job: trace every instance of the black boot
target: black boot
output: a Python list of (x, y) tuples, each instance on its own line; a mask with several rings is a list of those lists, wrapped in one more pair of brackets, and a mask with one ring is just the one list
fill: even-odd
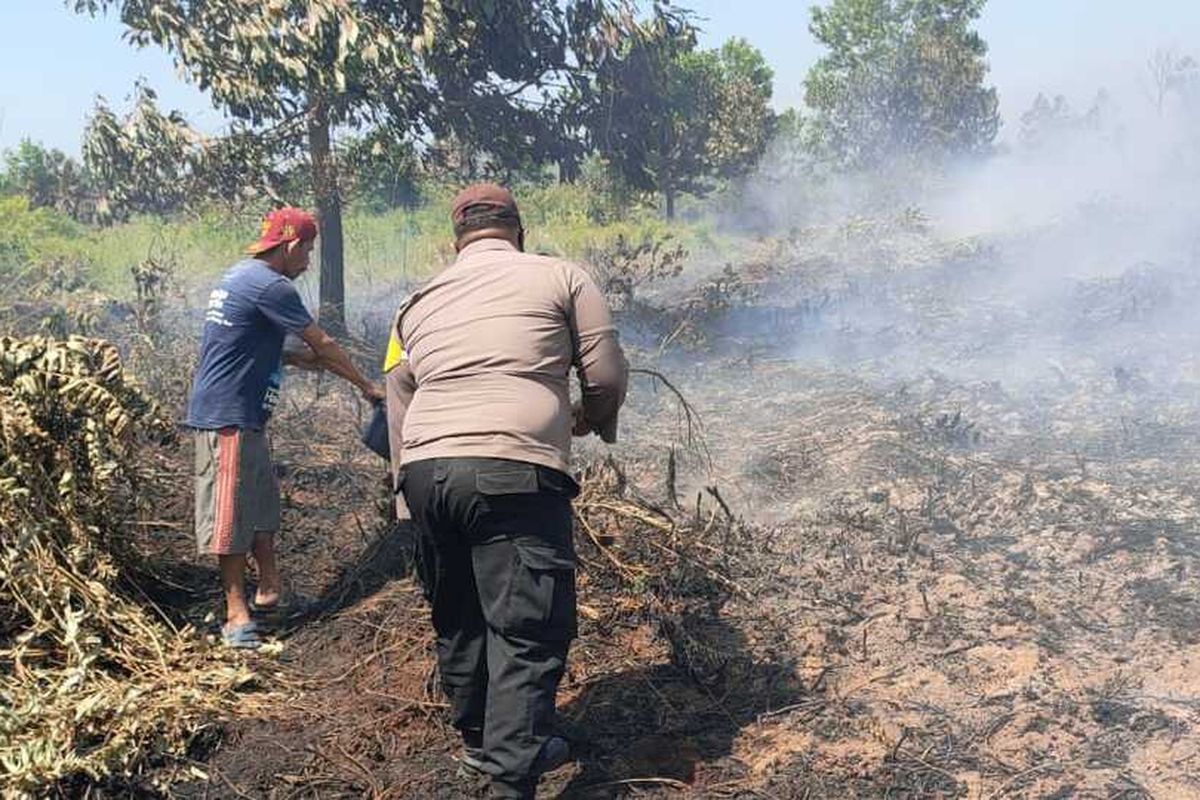
[(463, 741), (463, 752), (458, 758), (459, 765), (456, 774), (458, 778), (469, 781), (478, 782), (490, 777), (484, 764), (485, 758), (483, 743), (482, 731), (465, 729), (461, 731)]
[(555, 770), (567, 763), (571, 758), (571, 748), (566, 739), (558, 736), (551, 736), (542, 746), (531, 768), (531, 775), (535, 777)]
[(553, 736), (544, 742), (532, 765), (529, 777), (516, 781), (494, 780), (492, 784), (492, 797), (498, 800), (534, 800), (536, 793), (536, 787), (539, 777), (564, 765), (572, 758), (569, 743), (561, 737)]

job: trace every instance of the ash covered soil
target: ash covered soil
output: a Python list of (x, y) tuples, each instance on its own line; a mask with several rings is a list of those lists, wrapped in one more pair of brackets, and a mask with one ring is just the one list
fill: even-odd
[[(1030, 289), (989, 244), (936, 242), (912, 221), (887, 230), (839, 231), (840, 252), (809, 234), (771, 242), (742, 264), (695, 275), (620, 312), (633, 365), (664, 375), (636, 374), (617, 447), (585, 443), (576, 454), (586, 490), (578, 502), (581, 631), (559, 699), (564, 729), (578, 744), (579, 761), (542, 781), (542, 797), (995, 798), (1200, 798), (1200, 528), (1197, 513), (1200, 443), (1196, 326), (1187, 318), (1198, 293), (1190, 264), (1123, 264)], [(407, 570), (407, 531), (381, 521), (387, 495), (381, 464), (357, 447), (354, 430), (362, 412), (343, 390), (300, 380), (287, 387), (293, 402), (273, 424), (285, 495), (284, 568), (298, 590), (323, 599), (321, 610), (289, 630), (278, 653), (249, 657), (261, 675), (239, 718), (197, 739), (194, 762), (161, 765), (180, 797), (473, 797), (482, 789), (455, 778), (455, 737), (444, 723), (424, 603)], [(159, 529), (156, 559), (194, 561), (179, 530)], [(179, 573), (180, 588), (214, 587), (215, 574), (200, 562)], [(162, 517), (187, 521), (186, 484), (164, 500)], [(183, 611), (202, 621), (214, 598)]]

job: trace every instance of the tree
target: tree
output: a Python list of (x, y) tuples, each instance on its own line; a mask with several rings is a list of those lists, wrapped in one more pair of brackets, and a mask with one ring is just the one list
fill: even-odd
[(657, 7), (651, 20), (634, 26), (616, 58), (603, 66), (597, 78), (595, 95), (588, 99), (595, 115), (590, 124), (596, 147), (631, 187), (642, 191), (663, 193), (668, 218), (673, 218), (676, 193), (700, 188), (696, 180), (705, 172), (705, 143), (708, 139), (714, 90), (711, 64), (695, 54), (695, 31), (683, 16)]
[(681, 192), (704, 194), (718, 178), (734, 178), (745, 173), (761, 156), (770, 135), (773, 117), (770, 107), (772, 73), (761, 54), (743, 40), (732, 40), (719, 50), (697, 51), (696, 32), (685, 12), (658, 5), (649, 20), (628, 25), (627, 36), (613, 57), (600, 66), (594, 83), (580, 100), (594, 146), (632, 189), (662, 192), (667, 218), (674, 218), (676, 196)]
[(1200, 84), (1200, 65), (1191, 55), (1180, 55), (1168, 49), (1158, 49), (1148, 61), (1147, 66), (1152, 86), (1151, 99), (1159, 116), (1163, 116), (1167, 98), (1174, 93), (1182, 97), (1185, 101), (1195, 94), (1197, 88)]
[(421, 165), (420, 156), (413, 142), (395, 139), (386, 129), (375, 129), (360, 137), (355, 137), (344, 142), (340, 158), (347, 183), (346, 194), (376, 210), (413, 206), (419, 198), (418, 177)]
[(715, 173), (725, 178), (741, 178), (758, 164), (777, 128), (778, 118), (771, 108), (773, 73), (761, 52), (744, 39), (734, 38), (726, 42), (716, 54), (717, 83), (717, 112), (713, 120), (712, 134), (707, 147)]
[(190, 195), (189, 188), (196, 165), (198, 137), (177, 113), (162, 114), (157, 107), (154, 92), (140, 83), (135, 90), (134, 109), (124, 120), (119, 119), (102, 97), (97, 99), (96, 107), (85, 129), (82, 151), (85, 164), (100, 188), (98, 214), (102, 220), (123, 219), (134, 213), (167, 213), (179, 209)]
[(28, 139), (23, 139), (15, 151), (5, 151), (4, 158), (3, 188), (6, 194), (20, 194), (27, 198), (31, 209), (53, 205), (57, 194), (57, 174), (55, 163), (62, 154), (55, 151), (48, 150)]
[(1101, 89), (1097, 93), (1087, 111), (1082, 114), (1075, 114), (1065, 96), (1057, 95), (1051, 100), (1041, 93), (1037, 95), (1030, 108), (1020, 116), (1019, 143), (1027, 150), (1037, 150), (1049, 147), (1078, 147), (1082, 136), (1101, 134), (1111, 125), (1113, 113), (1111, 98), (1107, 90)]
[(810, 31), (830, 51), (811, 68), (805, 82), (806, 104), (814, 110), (820, 144), (831, 158), (847, 168), (870, 168), (893, 156), (922, 158), (985, 153), (999, 130), (998, 98), (994, 88), (985, 86), (987, 45), (972, 27), (986, 0), (832, 0), (826, 7), (813, 7)]
[(48, 149), (28, 139), (23, 139), (15, 150), (4, 152), (4, 169), (0, 176), (0, 193), (23, 195), (31, 209), (53, 208), (77, 219), (87, 217), (91, 198), (88, 175), (78, 162), (56, 149)]
[(547, 126), (543, 112), (554, 93), (569, 86), (572, 74), (594, 62), (620, 36), (606, 0), (413, 0), (404, 3), (379, 0), (158, 0), (68, 0), (77, 11), (95, 14), (116, 7), (134, 46), (154, 44), (169, 50), (184, 73), (229, 114), (259, 130), (285, 128), (300, 120), (311, 165), (312, 189), (321, 230), (320, 319), (328, 329), (345, 330), (341, 183), (335, 158), (335, 131), (370, 124), (389, 127), (400, 139), (455, 130), (494, 132), (490, 144), (497, 149)]
[(179, 112), (163, 113), (157, 106), (155, 93), (141, 82), (135, 86), (132, 111), (120, 119), (103, 97), (98, 98), (85, 130), (82, 150), (85, 164), (98, 189), (97, 216), (101, 222), (123, 220), (136, 213), (165, 214), (214, 202), (224, 202), (236, 205), (265, 196), (283, 204), (285, 173), (294, 153), (286, 127), (263, 135), (235, 122), (230, 131), (219, 137), (206, 136), (191, 128)]

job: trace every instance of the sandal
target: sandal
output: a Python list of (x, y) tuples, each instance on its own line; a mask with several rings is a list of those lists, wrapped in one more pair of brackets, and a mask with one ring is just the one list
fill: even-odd
[(259, 636), (257, 624), (253, 621), (246, 623), (232, 626), (228, 625), (223, 626), (221, 630), (222, 642), (228, 647), (236, 649), (257, 649), (262, 646), (263, 642)]

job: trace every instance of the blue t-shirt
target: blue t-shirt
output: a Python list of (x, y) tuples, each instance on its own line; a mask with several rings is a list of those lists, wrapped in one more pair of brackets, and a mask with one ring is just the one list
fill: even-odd
[(217, 429), (225, 427), (263, 429), (278, 399), (281, 379), (283, 343), (287, 334), (299, 334), (313, 321), (290, 280), (255, 258), (235, 264), (224, 276), (218, 288), (211, 293), (206, 312), (199, 364), (194, 381), (185, 425), (198, 429)]

